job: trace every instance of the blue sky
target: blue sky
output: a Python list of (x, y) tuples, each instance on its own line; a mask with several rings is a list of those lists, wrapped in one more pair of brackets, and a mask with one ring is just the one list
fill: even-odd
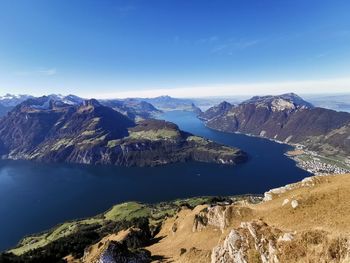
[(149, 0), (145, 1), (67, 0), (0, 0), (0, 93), (30, 93), (36, 95), (53, 93), (76, 94), (87, 97), (153, 96), (167, 93), (174, 96), (185, 97), (219, 95), (264, 94), (291, 91), (306, 93), (323, 92), (350, 92), (350, 1), (276, 0), (220, 0), (216, 1), (194, 0)]

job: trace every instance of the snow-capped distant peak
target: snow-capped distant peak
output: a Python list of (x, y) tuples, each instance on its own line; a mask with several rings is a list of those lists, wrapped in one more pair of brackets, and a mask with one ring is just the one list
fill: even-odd
[(69, 95), (65, 96), (60, 94), (52, 94), (47, 96), (54, 101), (59, 101), (65, 104), (70, 105), (76, 105), (80, 104), (85, 100), (77, 96), (73, 95)]
[(16, 94), (18, 95), (10, 94), (5, 94), (4, 96), (0, 96), (0, 104), (7, 107), (13, 107), (30, 98), (32, 98), (32, 96), (28, 95)]

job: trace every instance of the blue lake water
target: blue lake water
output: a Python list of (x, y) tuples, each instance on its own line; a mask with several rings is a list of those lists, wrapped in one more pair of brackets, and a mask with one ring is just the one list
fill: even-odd
[(149, 168), (102, 166), (93, 166), (58, 164), (42, 164), (24, 161), (0, 161), (0, 251), (15, 245), (25, 235), (41, 231), (67, 220), (95, 215), (106, 210), (114, 204), (126, 201), (156, 202), (186, 197), (209, 195), (229, 195), (253, 193), (258, 194), (274, 187), (297, 181), (310, 174), (296, 167), (294, 162), (283, 155), (289, 146), (258, 138), (237, 134), (231, 134), (214, 131), (207, 128), (191, 112), (167, 112), (161, 118), (177, 123), (183, 130), (206, 137), (221, 143), (238, 147), (249, 153), (250, 158), (248, 162), (234, 167), (191, 162)]

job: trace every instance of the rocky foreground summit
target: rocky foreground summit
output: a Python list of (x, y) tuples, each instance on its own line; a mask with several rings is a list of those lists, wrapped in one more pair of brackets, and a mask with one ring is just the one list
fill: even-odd
[(21, 159), (48, 162), (62, 162), (88, 164), (107, 164), (131, 166), (152, 166), (176, 162), (193, 161), (210, 162), (222, 164), (235, 164), (245, 161), (247, 155), (238, 149), (227, 147), (182, 131), (174, 124), (164, 121), (151, 119), (138, 122), (109, 107), (101, 105), (97, 100), (87, 100), (77, 105), (68, 104), (60, 100), (54, 100), (50, 97), (43, 97), (29, 99), (18, 105), (4, 117), (0, 119), (0, 155), (6, 159)]
[(24, 238), (17, 247), (0, 256), (0, 262), (68, 262), (72, 263), (161, 262), (255, 263), (335, 262), (340, 263), (350, 262), (350, 207), (348, 203), (350, 182), (350, 175), (330, 175), (309, 177), (300, 182), (268, 191), (263, 197), (249, 196), (218, 198), (195, 198), (151, 205), (130, 202), (114, 206), (106, 212), (95, 217), (65, 223), (45, 232)]

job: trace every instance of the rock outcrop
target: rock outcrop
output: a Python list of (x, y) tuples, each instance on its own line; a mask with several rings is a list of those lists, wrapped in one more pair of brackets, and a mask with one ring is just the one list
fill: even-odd
[(278, 228), (272, 227), (261, 221), (253, 221), (251, 222), (242, 222), (239, 228), (232, 229), (223, 242), (212, 250), (211, 259), (211, 263), (243, 263), (260, 262), (264, 263), (303, 262), (302, 258), (306, 258), (307, 262), (317, 262), (318, 259), (322, 262), (338, 262), (347, 263), (350, 258), (350, 238), (338, 237), (334, 238), (329, 236), (324, 232), (317, 230), (311, 230), (300, 233), (296, 233), (284, 232)]
[(218, 246), (213, 249), (211, 257), (211, 263), (217, 263), (221, 262), (230, 263), (247, 263), (251, 262), (274, 263), (278, 263), (280, 262), (277, 255), (278, 250), (276, 236), (280, 235), (280, 230), (268, 227), (265, 223), (261, 221), (255, 222), (242, 222), (240, 228), (231, 231), (224, 241), (223, 244)]
[[(288, 184), (284, 186), (272, 189), (264, 193), (264, 197), (263, 201), (270, 201), (275, 197), (273, 196), (278, 196), (289, 191), (303, 187), (312, 187), (323, 182), (324, 180), (328, 180), (324, 177), (320, 176), (310, 176), (312, 177), (307, 177), (305, 178), (301, 181), (296, 183)], [(290, 201), (286, 199), (283, 203), (286, 204)]]
[(232, 222), (234, 220), (238, 220), (243, 217), (250, 215), (252, 212), (250, 208), (246, 207), (242, 207), (235, 205), (214, 205), (216, 206), (211, 206), (205, 209), (196, 215), (194, 219), (193, 226), (193, 232), (200, 231), (208, 226), (215, 227), (219, 229), (223, 232)]

